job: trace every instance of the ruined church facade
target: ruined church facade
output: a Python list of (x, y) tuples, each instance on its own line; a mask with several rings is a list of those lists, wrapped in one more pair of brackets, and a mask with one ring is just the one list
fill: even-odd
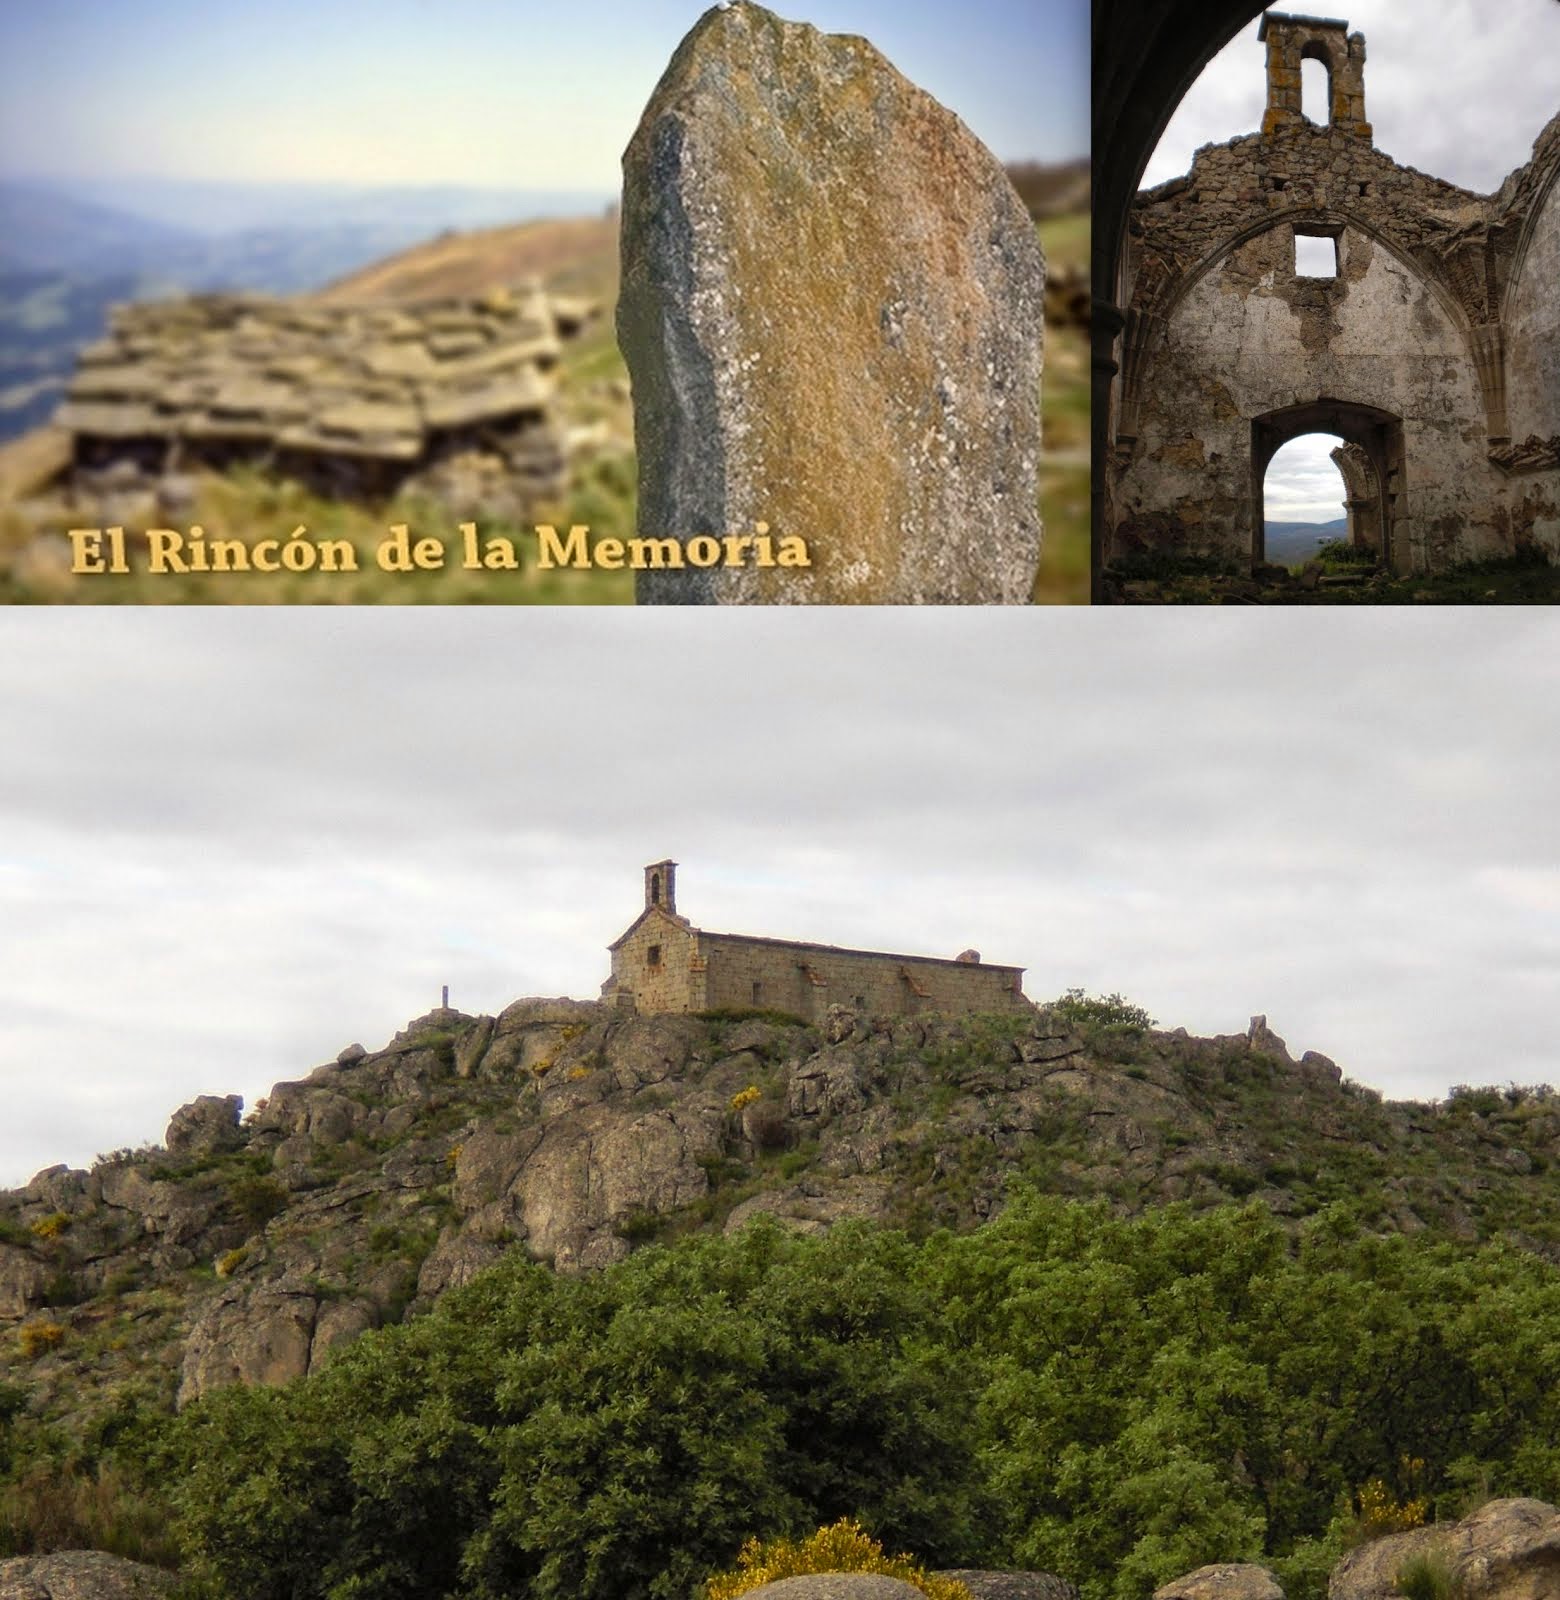
[[(1335, 433), (1344, 441), (1333, 454), (1346, 483), (1349, 538), (1397, 573), (1433, 572), (1469, 560), (1536, 552), (1560, 560), (1560, 115), (1539, 133), (1531, 160), (1485, 197), (1400, 165), (1374, 146), (1365, 100), (1365, 39), (1341, 21), (1266, 12), (1259, 35), (1267, 51), (1267, 109), (1259, 132), (1197, 151), (1190, 174), (1139, 194), (1132, 209), (1119, 303), (1126, 308), (1104, 474), (1106, 558), (1155, 551), (1263, 563), (1263, 477), (1275, 451), (1301, 433)], [(1303, 61), (1320, 60), (1328, 77), (1328, 122), (1320, 126), (1301, 115)]]
[(985, 963), (972, 949), (953, 959), (910, 956), (698, 929), (676, 911), (676, 863), (666, 859), (644, 868), (644, 909), (611, 947), (611, 975), (602, 988), (603, 999), (638, 1013), (691, 1013), (723, 1009), (773, 1009), (811, 1020), (821, 1019), (830, 1005), (843, 1004), (873, 1015), (901, 1015), (922, 1012), (997, 1012), (1024, 1008), (1023, 968)]

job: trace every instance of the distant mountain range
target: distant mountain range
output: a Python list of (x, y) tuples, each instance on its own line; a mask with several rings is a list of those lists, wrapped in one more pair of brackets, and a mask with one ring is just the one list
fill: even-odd
[(59, 404), (79, 347), (103, 334), (111, 305), (180, 292), (240, 290), (287, 294), (310, 292), (439, 234), (539, 217), (601, 216), (613, 199), (605, 193), (459, 188), (355, 189), (340, 185), (147, 182), (117, 184), (0, 182), (0, 440), (18, 436), (45, 421)]
[(1347, 518), (1340, 518), (1326, 523), (1265, 521), (1265, 551), (1267, 562), (1278, 565), (1291, 566), (1303, 562), (1315, 554), (1318, 546), (1332, 540), (1346, 538), (1348, 533)]
[(600, 214), (614, 199), (608, 192), (445, 187), (363, 188), (326, 184), (233, 184), (143, 180), (109, 184), (0, 181), (0, 268), (102, 275), (134, 271), (203, 287), (261, 287), (281, 293), (305, 290), (446, 229), (471, 229), (533, 218)]

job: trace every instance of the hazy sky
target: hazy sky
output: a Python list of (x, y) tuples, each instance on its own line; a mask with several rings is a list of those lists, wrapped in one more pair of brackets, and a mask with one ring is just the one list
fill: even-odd
[(680, 861), (679, 907), (699, 926), (947, 956), (973, 944), (991, 960), (1027, 965), (1030, 996), (1121, 990), (1168, 1026), (1236, 1033), (1259, 1011), (1298, 1053), (1321, 1049), (1354, 1077), (1398, 1095), (1437, 1096), (1454, 1083), (1553, 1080), (1560, 990), (1560, 617), (1554, 612), (1083, 611), (489, 610), (7, 610), (0, 618), (0, 1184), (162, 1136), (170, 1111), (199, 1092), (259, 1095), (360, 1041), (371, 1049), (437, 1002), (443, 982), (461, 1009), (493, 1012), (520, 995), (595, 995), (609, 968), (606, 946), (641, 909), (641, 865), (668, 855)]
[[(401, 184), (452, 183), (616, 191), (622, 150), (674, 48), (706, 7), (660, 0), (573, 5), (528, 0), (174, 0), (52, 0), (46, 5), (6, 4), (0, 11), (0, 176), (327, 180)], [(1065, 159), (1088, 152), (1088, 12), (1083, 0), (857, 0), (799, 0), (779, 12), (829, 31), (864, 33), (907, 75), (945, 102), (1003, 159)]]
[[(1352, 0), (1314, 13), (1339, 16), (1366, 38), (1365, 101), (1376, 147), (1406, 165), (1482, 193), (1493, 192), (1511, 170), (1529, 160), (1537, 134), (1560, 109), (1560, 6), (1555, 0)], [(1257, 42), (1258, 17), (1209, 63), (1174, 115), (1141, 181), (1146, 188), (1187, 172), (1196, 147), (1257, 131), (1266, 102), (1265, 46)]]

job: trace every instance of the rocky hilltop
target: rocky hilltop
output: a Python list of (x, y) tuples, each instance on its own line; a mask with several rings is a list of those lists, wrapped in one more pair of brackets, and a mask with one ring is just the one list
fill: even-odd
[(646, 1243), (697, 1230), (734, 1230), (760, 1210), (801, 1231), (822, 1232), (843, 1217), (869, 1217), (922, 1233), (942, 1225), (963, 1231), (1001, 1210), (1010, 1177), (1055, 1194), (1104, 1197), (1125, 1213), (1180, 1199), (1200, 1208), (1254, 1196), (1281, 1218), (1299, 1219), (1342, 1201), (1379, 1231), (1434, 1231), (1463, 1241), (1497, 1236), (1559, 1260), (1560, 1102), (1548, 1089), (1458, 1091), (1439, 1104), (1386, 1103), (1313, 1051), (1296, 1059), (1259, 1016), (1245, 1034), (1205, 1039), (1151, 1030), (1133, 1007), (1075, 997), (1005, 1017), (872, 1017), (836, 1007), (820, 1029), (774, 1013), (635, 1017), (597, 1003), (526, 998), (493, 1017), (435, 1009), (372, 1053), (356, 1045), (242, 1113), (238, 1096), (200, 1098), (173, 1114), (163, 1147), (111, 1153), (86, 1171), (53, 1166), (0, 1201), (0, 1375), (25, 1373), (36, 1405), (76, 1414), (129, 1378), (178, 1404), (231, 1382), (275, 1384), (317, 1369), (364, 1330), (415, 1314), (516, 1246), (568, 1273), (606, 1265)]

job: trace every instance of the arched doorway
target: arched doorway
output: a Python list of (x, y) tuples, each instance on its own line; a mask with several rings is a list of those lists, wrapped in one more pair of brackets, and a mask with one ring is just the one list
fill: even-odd
[(1263, 559), (1267, 564), (1295, 570), (1316, 556), (1324, 543), (1346, 540), (1345, 483), (1334, 453), (1355, 448), (1333, 433), (1299, 434), (1275, 450), (1266, 468), (1263, 485), (1264, 527)]
[(1269, 465), (1282, 446), (1307, 434), (1334, 435), (1341, 445), (1332, 455), (1344, 484), (1349, 543), (1376, 551), (1379, 564), (1393, 571), (1408, 571), (1407, 506), (1403, 425), (1401, 417), (1373, 407), (1329, 399), (1267, 412), (1252, 421), (1253, 566), (1267, 561), (1265, 483)]

